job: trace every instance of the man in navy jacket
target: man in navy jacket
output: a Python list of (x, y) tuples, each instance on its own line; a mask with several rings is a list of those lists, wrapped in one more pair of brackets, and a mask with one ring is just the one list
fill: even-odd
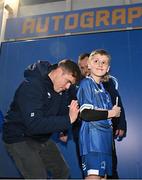
[(10, 108), (5, 117), (3, 132), (3, 138), (6, 147), (10, 155), (14, 159), (15, 163), (21, 174), (25, 178), (34, 178), (32, 179), (40, 178), (47, 179), (49, 172), (51, 178), (61, 179), (68, 178), (69, 174), (68, 167), (60, 153), (55, 143), (51, 139), (49, 140), (50, 137), (53, 132), (62, 131), (68, 129), (72, 123), (76, 121), (79, 111), (78, 104), (76, 100), (72, 100), (71, 103), (68, 101), (68, 97), (66, 91), (71, 85), (77, 83), (80, 77), (80, 71), (77, 64), (70, 60), (63, 60), (55, 65), (50, 65), (47, 61), (38, 62), (29, 66), (24, 73), (24, 81), (20, 85), (16, 91), (13, 101), (11, 104)]

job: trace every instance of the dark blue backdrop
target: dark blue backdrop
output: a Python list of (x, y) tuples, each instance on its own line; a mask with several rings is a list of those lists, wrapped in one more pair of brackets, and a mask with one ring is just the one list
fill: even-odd
[[(23, 71), (25, 67), (29, 64), (34, 62), (38, 60), (49, 60), (52, 64), (64, 58), (70, 58), (77, 62), (78, 55), (84, 52), (90, 52), (97, 48), (103, 48), (109, 51), (112, 56), (111, 74), (118, 78), (119, 82), (119, 89), (125, 109), (128, 127), (127, 137), (121, 142), (116, 143), (117, 148), (117, 152), (119, 161), (118, 166), (119, 173), (121, 178), (142, 178), (142, 158), (141, 154), (142, 150), (141, 134), (142, 122), (142, 82), (141, 78), (142, 58), (142, 30), (133, 30), (129, 31), (110, 32), (94, 34), (78, 35), (61, 37), (57, 37), (38, 40), (15, 42), (8, 42), (2, 43), (0, 58), (0, 108), (4, 113), (7, 111), (9, 103), (11, 102), (14, 92), (19, 83), (23, 77)], [(11, 165), (8, 166), (6, 160), (4, 163), (7, 170)], [(0, 165), (0, 169), (3, 164), (1, 159)], [(4, 175), (0, 171), (0, 177)], [(9, 169), (9, 175), (12, 176), (10, 171)]]

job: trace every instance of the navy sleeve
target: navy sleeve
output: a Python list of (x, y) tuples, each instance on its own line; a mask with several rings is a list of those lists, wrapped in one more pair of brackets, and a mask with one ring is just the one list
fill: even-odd
[(126, 133), (127, 129), (127, 125), (126, 121), (125, 112), (122, 102), (119, 92), (115, 89), (115, 86), (112, 79), (110, 79), (109, 82), (107, 82), (103, 83), (103, 84), (105, 88), (109, 93), (111, 97), (112, 103), (114, 106), (116, 102), (116, 97), (118, 97), (118, 106), (122, 107), (121, 108), (121, 112), (120, 117), (114, 118), (112, 119), (114, 130), (119, 129), (121, 129), (125, 131)]
[[(68, 114), (62, 115), (58, 115), (58, 110), (60, 107), (60, 103), (64, 103), (62, 102), (54, 102), (54, 106), (50, 101), (50, 97), (49, 100), (49, 104), (46, 104), (46, 106), (48, 105), (45, 110), (45, 102), (44, 98), (47, 98), (47, 102), (48, 100), (48, 99), (45, 94), (44, 89), (40, 86), (33, 83), (24, 82), (19, 89), (16, 94), (15, 98), (19, 107), (22, 117), (23, 122), (26, 128), (29, 135), (44, 134), (50, 133), (54, 132), (68, 129), (71, 125), (70, 123), (70, 119)], [(49, 109), (49, 113), (45, 111)]]

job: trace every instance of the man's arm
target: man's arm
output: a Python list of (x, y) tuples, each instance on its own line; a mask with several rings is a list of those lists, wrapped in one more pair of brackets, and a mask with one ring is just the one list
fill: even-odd
[[(48, 107), (45, 109), (45, 104), (44, 98), (47, 98), (46, 100), (48, 101), (48, 98), (43, 94), (43, 89), (38, 85), (28, 82), (24, 82), (21, 86), (17, 93), (16, 98), (17, 101), (21, 112), (22, 118), (25, 121), (23, 122), (27, 130), (28, 135), (45, 134), (50, 133), (67, 129), (68, 128), (71, 126), (69, 114), (63, 115), (57, 115), (57, 112), (59, 107), (50, 107), (53, 105), (49, 103), (49, 108), (53, 111), (48, 114), (46, 111)], [(46, 107), (47, 105), (48, 106), (48, 103), (46, 103)], [(50, 102), (50, 97), (49, 100)]]
[(107, 82), (103, 83), (103, 84), (105, 88), (109, 93), (111, 97), (112, 102), (113, 106), (116, 102), (116, 98), (118, 97), (118, 106), (122, 107), (121, 108), (121, 112), (120, 117), (114, 118), (112, 119), (113, 123), (113, 127), (115, 132), (117, 133), (115, 134), (119, 135), (119, 131), (120, 133), (121, 137), (123, 133), (124, 136), (127, 130), (127, 125), (126, 121), (125, 112), (122, 102), (120, 95), (118, 91), (115, 86), (114, 82), (112, 78), (111, 79), (110, 77), (109, 82)]

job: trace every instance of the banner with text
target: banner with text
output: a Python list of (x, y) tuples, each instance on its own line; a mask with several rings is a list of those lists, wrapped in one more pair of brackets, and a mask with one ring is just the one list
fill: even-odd
[(109, 31), (123, 30), (136, 29), (142, 28), (142, 2), (141, 4), (125, 5), (121, 6), (117, 6), (98, 8), (85, 9), (81, 10), (72, 11), (39, 15), (17, 18), (12, 18), (7, 20), (6, 30), (5, 35), (5, 40), (22, 39), (42, 38), (45, 37), (58, 36), (74, 34), (91, 33)]

